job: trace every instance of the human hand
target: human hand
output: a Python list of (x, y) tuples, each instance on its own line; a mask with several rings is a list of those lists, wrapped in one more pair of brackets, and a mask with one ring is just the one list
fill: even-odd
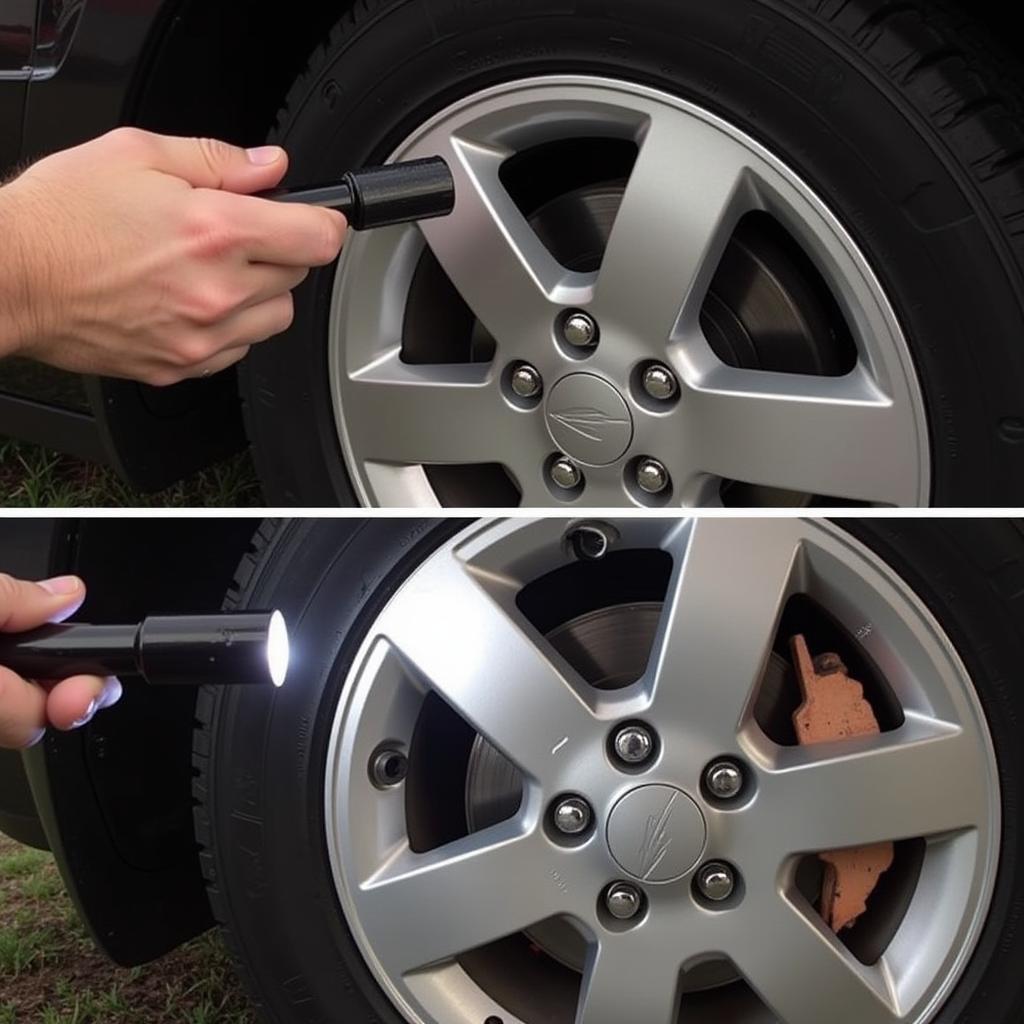
[[(42, 738), (48, 725), (66, 731), (86, 724), (96, 712), (111, 706), (121, 697), (121, 685), (116, 678), (105, 679), (92, 676), (76, 676), (54, 682), (29, 681), (0, 665), (0, 747), (20, 749), (34, 745)], [(60, 621), (74, 613), (85, 599), (85, 586), (78, 577), (67, 576), (36, 583), (18, 580), (0, 573), (0, 632), (24, 632), (49, 622)]]
[(156, 385), (212, 374), (243, 358), (251, 345), (285, 331), (293, 317), (291, 290), (307, 276), (309, 267), (329, 264), (339, 253), (347, 226), (340, 212), (303, 205), (281, 204), (246, 194), (277, 186), (287, 169), (287, 155), (277, 146), (246, 151), (218, 141), (161, 136), (123, 127), (90, 142), (41, 160), (0, 190), (0, 225), (7, 257), (0, 266), (0, 353), (28, 356), (68, 370), (129, 378)]

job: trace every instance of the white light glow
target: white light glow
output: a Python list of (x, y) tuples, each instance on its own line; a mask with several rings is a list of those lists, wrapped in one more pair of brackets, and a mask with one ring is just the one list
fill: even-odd
[(287, 674), (290, 656), (288, 630), (283, 616), (280, 611), (274, 611), (270, 620), (267, 639), (267, 656), (268, 666), (272, 682), (276, 687), (280, 687), (284, 684)]

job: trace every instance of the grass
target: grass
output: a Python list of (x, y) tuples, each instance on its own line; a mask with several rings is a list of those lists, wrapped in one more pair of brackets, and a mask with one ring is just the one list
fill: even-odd
[(229, 958), (217, 934), (210, 932), (153, 964), (131, 969), (118, 968), (98, 952), (76, 915), (50, 855), (25, 848), (0, 835), (0, 1024), (181, 1024), (256, 1024), (256, 1019), (231, 969)]
[(264, 504), (256, 476), (247, 452), (209, 468), (161, 492), (147, 494), (129, 488), (110, 468), (61, 454), (39, 446), (11, 440), (0, 441), (0, 507), (50, 507), (258, 507)]

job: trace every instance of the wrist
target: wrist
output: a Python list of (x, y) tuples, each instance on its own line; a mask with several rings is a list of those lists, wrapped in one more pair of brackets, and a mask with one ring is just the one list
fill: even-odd
[(42, 245), (43, 222), (36, 211), (30, 188), (18, 181), (0, 187), (0, 236), (3, 240), (4, 257), (0, 262), (0, 356), (25, 355), (46, 334), (46, 304), (44, 299), (43, 266), (39, 253)]

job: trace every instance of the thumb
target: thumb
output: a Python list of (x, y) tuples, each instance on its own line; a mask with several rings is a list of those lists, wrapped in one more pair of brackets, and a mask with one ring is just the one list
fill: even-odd
[(4, 574), (0, 574), (0, 632), (19, 632), (32, 629), (45, 623), (59, 621), (74, 613), (83, 603), (86, 592), (84, 583), (76, 576), (65, 576), (37, 583), (19, 580)]
[(277, 146), (263, 146), (245, 150), (220, 140), (205, 138), (184, 138), (163, 136), (158, 138), (157, 158), (154, 162), (154, 168), (181, 178), (197, 188), (220, 189), (236, 193), (247, 194), (275, 187), (280, 182), (287, 170), (288, 160), (285, 150)]

